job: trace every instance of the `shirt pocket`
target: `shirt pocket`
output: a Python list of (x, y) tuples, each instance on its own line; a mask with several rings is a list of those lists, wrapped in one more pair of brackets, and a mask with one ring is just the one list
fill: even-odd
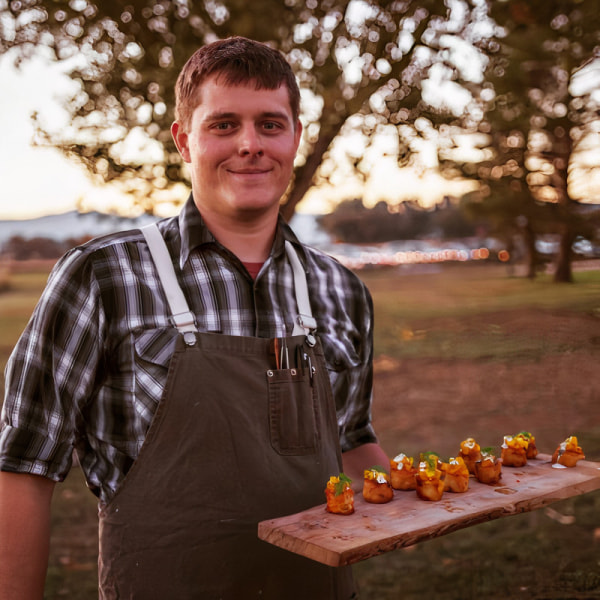
[(331, 372), (340, 373), (350, 370), (357, 367), (362, 363), (354, 343), (348, 336), (343, 333), (338, 335), (334, 335), (328, 334), (320, 336), (326, 365), (327, 369)]
[(166, 384), (170, 362), (175, 350), (177, 339), (179, 334), (174, 328), (165, 328), (139, 331), (133, 334), (133, 344), (135, 368), (134, 373), (134, 386), (137, 411), (143, 413), (146, 419), (153, 414), (162, 396)]
[(341, 333), (337, 335), (326, 334), (320, 336), (326, 368), (335, 404), (336, 412), (344, 411), (353, 389), (353, 382), (356, 372), (361, 368), (361, 359), (353, 342), (347, 335)]
[(142, 362), (161, 366), (167, 369), (171, 358), (175, 350), (177, 338), (179, 334), (174, 328), (159, 328), (161, 329), (144, 330), (134, 333), (134, 344), (136, 355)]

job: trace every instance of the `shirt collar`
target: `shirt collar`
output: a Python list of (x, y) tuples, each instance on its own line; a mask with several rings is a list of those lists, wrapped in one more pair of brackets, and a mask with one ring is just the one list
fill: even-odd
[[(180, 269), (184, 266), (193, 250), (202, 246), (210, 246), (221, 247), (206, 225), (194, 202), (192, 193), (179, 213), (179, 226), (181, 238)], [(272, 258), (279, 258), (285, 251), (284, 244), (286, 240), (291, 242), (299, 252), (301, 261), (306, 269), (306, 258), (301, 243), (281, 215), (279, 215), (276, 234), (271, 253)]]
[(216, 240), (205, 224), (194, 202), (192, 194), (190, 194), (179, 215), (179, 225), (181, 240), (180, 268), (182, 268), (187, 261), (191, 252), (197, 247), (208, 244), (217, 244)]

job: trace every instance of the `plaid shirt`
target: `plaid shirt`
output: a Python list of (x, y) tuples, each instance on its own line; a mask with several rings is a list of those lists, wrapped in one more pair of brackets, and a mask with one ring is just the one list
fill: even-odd
[[(168, 305), (147, 246), (139, 229), (101, 237), (68, 252), (57, 264), (28, 325), (13, 352), (6, 369), (6, 389), (0, 432), (0, 470), (38, 474), (60, 482), (70, 470), (74, 448), (91, 489), (105, 502), (110, 499), (139, 452), (166, 382), (168, 366), (178, 332), (170, 323)], [(368, 291), (356, 276), (326, 254), (300, 244), (289, 228), (281, 220), (271, 254), (254, 282), (238, 259), (217, 242), (205, 226), (191, 198), (178, 216), (160, 221), (159, 226), (177, 268), (180, 285), (197, 320), (198, 331), (271, 338), (291, 335), (296, 307), (291, 267), (285, 257), (284, 239), (296, 245), (307, 272), (310, 300), (327, 361), (336, 407), (342, 451), (376, 440), (371, 424), (372, 360), (372, 302)]]

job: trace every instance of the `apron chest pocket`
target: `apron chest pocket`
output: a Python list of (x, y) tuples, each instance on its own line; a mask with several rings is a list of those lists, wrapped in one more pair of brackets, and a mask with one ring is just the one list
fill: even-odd
[(305, 455), (315, 453), (317, 436), (316, 426), (315, 403), (313, 391), (308, 374), (296, 369), (267, 370), (269, 406), (269, 424), (271, 445), (280, 455)]

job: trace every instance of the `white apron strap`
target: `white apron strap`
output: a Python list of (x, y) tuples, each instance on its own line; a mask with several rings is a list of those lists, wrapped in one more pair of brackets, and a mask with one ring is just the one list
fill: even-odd
[(187, 345), (195, 345), (196, 341), (194, 333), (198, 331), (196, 325), (194, 314), (190, 310), (187, 302), (177, 280), (170, 255), (163, 237), (155, 223), (140, 228), (146, 240), (159, 275), (162, 286), (166, 294), (171, 314), (171, 321), (182, 334)]
[(309, 300), (308, 289), (305, 271), (292, 244), (286, 240), (285, 247), (288, 258), (292, 267), (294, 280), (294, 286), (298, 310), (298, 314), (295, 320), (292, 335), (300, 335), (305, 334), (308, 342), (311, 346), (315, 344), (314, 332), (317, 327), (317, 323), (313, 316)]
[[(185, 342), (189, 345), (194, 345), (196, 340), (194, 333), (198, 331), (196, 326), (195, 317), (191, 311), (177, 280), (170, 255), (163, 237), (155, 223), (140, 228), (146, 240), (159, 275), (162, 286), (166, 294), (171, 314), (171, 320), (178, 330), (183, 334)], [(306, 335), (308, 344), (314, 345), (315, 341), (314, 334), (318, 324), (312, 315), (305, 272), (293, 246), (289, 241), (285, 241), (286, 253), (292, 267), (295, 293), (298, 310), (298, 314), (294, 321), (294, 325), (292, 335)]]

